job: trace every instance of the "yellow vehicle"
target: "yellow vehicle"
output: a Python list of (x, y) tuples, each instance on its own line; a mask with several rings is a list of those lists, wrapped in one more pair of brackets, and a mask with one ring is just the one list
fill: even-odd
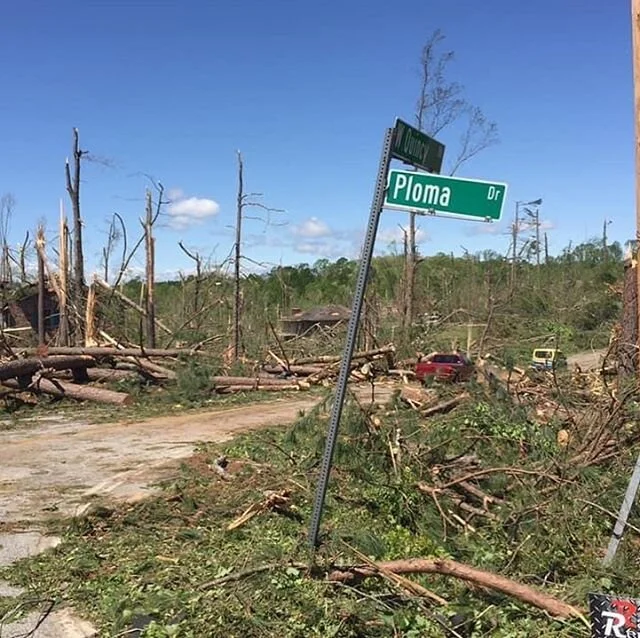
[(533, 351), (532, 356), (531, 367), (538, 370), (551, 370), (560, 367), (565, 366), (567, 362), (564, 354), (559, 349), (553, 348), (538, 348)]

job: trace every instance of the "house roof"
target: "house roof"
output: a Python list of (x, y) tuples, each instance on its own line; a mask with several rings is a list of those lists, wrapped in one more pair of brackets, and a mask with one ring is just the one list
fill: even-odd
[(286, 321), (299, 322), (332, 322), (345, 321), (349, 319), (351, 315), (350, 309), (340, 305), (328, 305), (326, 306), (316, 307), (306, 311), (300, 312), (286, 318)]

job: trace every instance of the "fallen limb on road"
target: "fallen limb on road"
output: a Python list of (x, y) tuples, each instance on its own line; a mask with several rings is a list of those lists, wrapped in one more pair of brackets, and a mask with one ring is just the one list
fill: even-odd
[(584, 618), (583, 613), (577, 608), (556, 598), (513, 580), (500, 575), (478, 569), (455, 561), (443, 559), (418, 559), (414, 558), (366, 565), (338, 568), (329, 573), (327, 577), (328, 581), (347, 583), (369, 577), (379, 577), (384, 572), (396, 574), (436, 574), (453, 577), (475, 585), (499, 592), (541, 609), (558, 618)]

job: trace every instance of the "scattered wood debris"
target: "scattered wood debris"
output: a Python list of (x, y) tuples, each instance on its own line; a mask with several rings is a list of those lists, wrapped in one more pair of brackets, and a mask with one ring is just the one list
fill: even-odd
[(269, 510), (274, 511), (289, 511), (291, 492), (290, 490), (282, 490), (278, 492), (268, 490), (264, 492), (265, 498), (261, 501), (253, 504), (246, 509), (242, 514), (227, 526), (227, 530), (230, 531), (237, 529), (259, 514)]

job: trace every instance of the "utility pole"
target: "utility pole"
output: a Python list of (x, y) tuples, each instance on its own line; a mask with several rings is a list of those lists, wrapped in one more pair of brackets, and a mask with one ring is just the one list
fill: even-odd
[(636, 344), (637, 348), (635, 360), (636, 364), (636, 371), (640, 374), (639, 356), (640, 350), (640, 277), (638, 271), (640, 260), (640, 0), (632, 0), (632, 41), (633, 63), (634, 104), (635, 118), (635, 153), (636, 173), (635, 177), (636, 199), (636, 266), (635, 270), (636, 282)]

